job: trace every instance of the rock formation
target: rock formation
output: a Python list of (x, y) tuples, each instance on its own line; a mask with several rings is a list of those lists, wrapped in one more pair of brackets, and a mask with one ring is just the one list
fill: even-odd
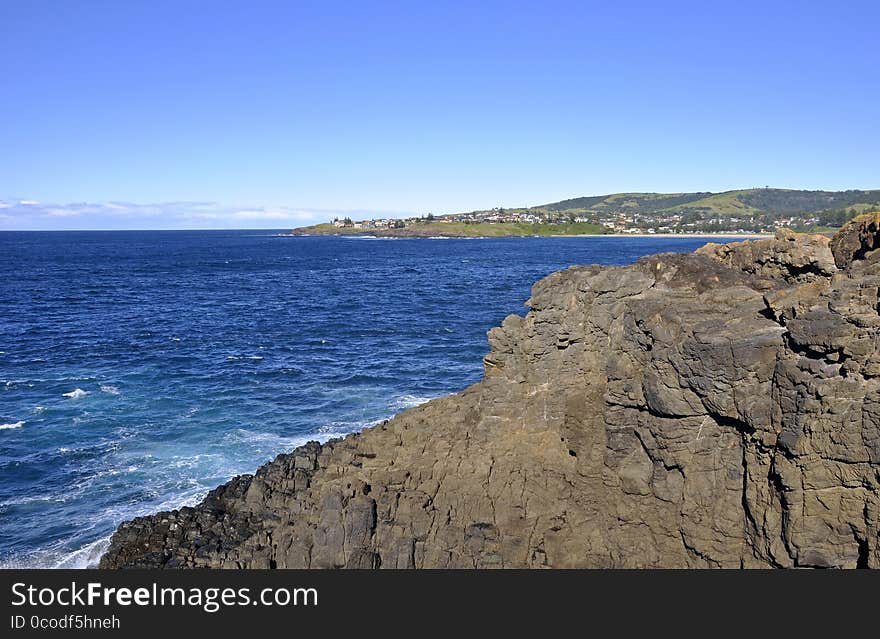
[(118, 527), (101, 567), (396, 568), (471, 567), (880, 567), (880, 298), (880, 234), (876, 215), (855, 219), (834, 238), (781, 233), (774, 239), (702, 247), (697, 253), (652, 255), (626, 267), (576, 266), (535, 283), (526, 317), (511, 315), (490, 332), (484, 379), (462, 392), (416, 407), (375, 428), (321, 445), (313, 442), (215, 490), (198, 506), (136, 519)]

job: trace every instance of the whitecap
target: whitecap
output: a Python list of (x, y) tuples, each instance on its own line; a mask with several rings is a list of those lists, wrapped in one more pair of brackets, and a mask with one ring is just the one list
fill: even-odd
[(0, 430), (8, 430), (21, 428), (26, 422), (24, 421), (19, 421), (17, 422), (4, 424), (0, 424)]
[(32, 409), (34, 414), (39, 414), (45, 411), (46, 407), (39, 405), (37, 406), (36, 406)]
[(194, 468), (204, 463), (204, 460), (217, 459), (222, 459), (221, 455), (217, 454), (204, 453), (188, 456), (175, 456), (170, 463), (170, 467), (175, 468)]
[(329, 423), (319, 427), (316, 434), (307, 438), (316, 440), (322, 443), (328, 439), (343, 436), (352, 433), (361, 431), (381, 424), (386, 419), (379, 419), (367, 421), (337, 421)]
[(253, 431), (240, 428), (225, 435), (224, 439), (235, 444), (264, 445), (279, 452), (283, 449), (293, 449), (306, 443), (310, 438), (301, 436), (287, 437), (276, 433)]
[(71, 551), (62, 549), (62, 543), (21, 556), (4, 558), (0, 563), (0, 569), (37, 569), (41, 568), (70, 569), (80, 569), (97, 567), (100, 558), (109, 546), (110, 535), (86, 544), (75, 550)]
[(89, 394), (90, 392), (77, 388), (70, 392), (62, 394), (63, 396), (72, 399), (78, 399), (83, 397)]
[(105, 393), (112, 395), (119, 395), (120, 393), (119, 388), (114, 385), (107, 384), (100, 386), (100, 390)]
[(111, 536), (109, 535), (93, 542), (85, 545), (79, 549), (61, 556), (56, 562), (53, 567), (58, 569), (65, 568), (83, 569), (85, 568), (96, 567), (101, 557), (109, 546)]
[(40, 494), (38, 495), (32, 495), (16, 497), (0, 502), (0, 506), (4, 507), (29, 504), (39, 502), (53, 502), (62, 503), (67, 501), (67, 497), (53, 494)]
[(425, 403), (436, 398), (425, 396), (419, 396), (407, 394), (396, 398), (392, 403), (392, 408), (399, 410), (411, 408)]

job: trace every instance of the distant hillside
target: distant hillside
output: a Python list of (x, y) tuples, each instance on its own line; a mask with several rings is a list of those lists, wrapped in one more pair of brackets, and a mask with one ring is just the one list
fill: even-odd
[[(630, 232), (634, 230), (681, 233), (696, 232), (770, 232), (780, 225), (800, 230), (822, 231), (839, 227), (857, 214), (880, 209), (880, 190), (816, 191), (763, 188), (722, 192), (670, 193), (624, 193), (576, 198), (525, 209), (508, 209), (505, 214), (538, 216), (544, 222), (575, 220), (603, 225), (612, 232)], [(493, 212), (476, 212), (464, 215), (479, 218)]]
[(631, 211), (637, 209), (643, 212), (652, 212), (686, 204), (703, 199), (713, 194), (706, 192), (701, 193), (673, 194), (641, 193), (623, 193), (604, 196), (594, 196), (569, 199), (539, 207), (550, 211), (583, 210), (593, 209), (606, 211), (616, 209)]
[(862, 208), (880, 205), (880, 190), (816, 191), (776, 189), (767, 188), (730, 191), (719, 193), (706, 192), (665, 194), (655, 193), (625, 193), (569, 199), (532, 208), (555, 212), (574, 211), (604, 213), (637, 214), (690, 210), (738, 216), (765, 215), (802, 215), (851, 207)]

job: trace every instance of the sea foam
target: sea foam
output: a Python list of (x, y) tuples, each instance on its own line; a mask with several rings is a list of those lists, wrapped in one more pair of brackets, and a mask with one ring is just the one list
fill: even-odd
[(90, 392), (77, 388), (70, 392), (62, 394), (63, 396), (72, 399), (78, 399), (83, 397), (89, 394)]
[(392, 403), (392, 408), (402, 410), (414, 407), (435, 399), (435, 397), (419, 396), (411, 395), (407, 394), (397, 398)]
[(47, 548), (19, 556), (9, 556), (0, 558), (0, 569), (81, 569), (97, 567), (100, 558), (109, 545), (110, 534), (97, 540), (88, 543), (77, 549), (72, 551), (64, 549), (62, 543), (57, 543)]

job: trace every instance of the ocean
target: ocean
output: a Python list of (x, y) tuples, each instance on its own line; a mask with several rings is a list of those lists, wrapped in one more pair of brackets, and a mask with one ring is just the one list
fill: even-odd
[(391, 239), (287, 236), (273, 231), (159, 231), (151, 232), (0, 232), (0, 525), (0, 567), (84, 567), (95, 563), (116, 525), (133, 516), (195, 503), (210, 489), (312, 439), (325, 440), (359, 430), (434, 397), (460, 390), (480, 379), (487, 331), (511, 313), (523, 314), (532, 283), (547, 274), (574, 264), (626, 264), (653, 252), (695, 250), (706, 239), (599, 237), (460, 239)]

